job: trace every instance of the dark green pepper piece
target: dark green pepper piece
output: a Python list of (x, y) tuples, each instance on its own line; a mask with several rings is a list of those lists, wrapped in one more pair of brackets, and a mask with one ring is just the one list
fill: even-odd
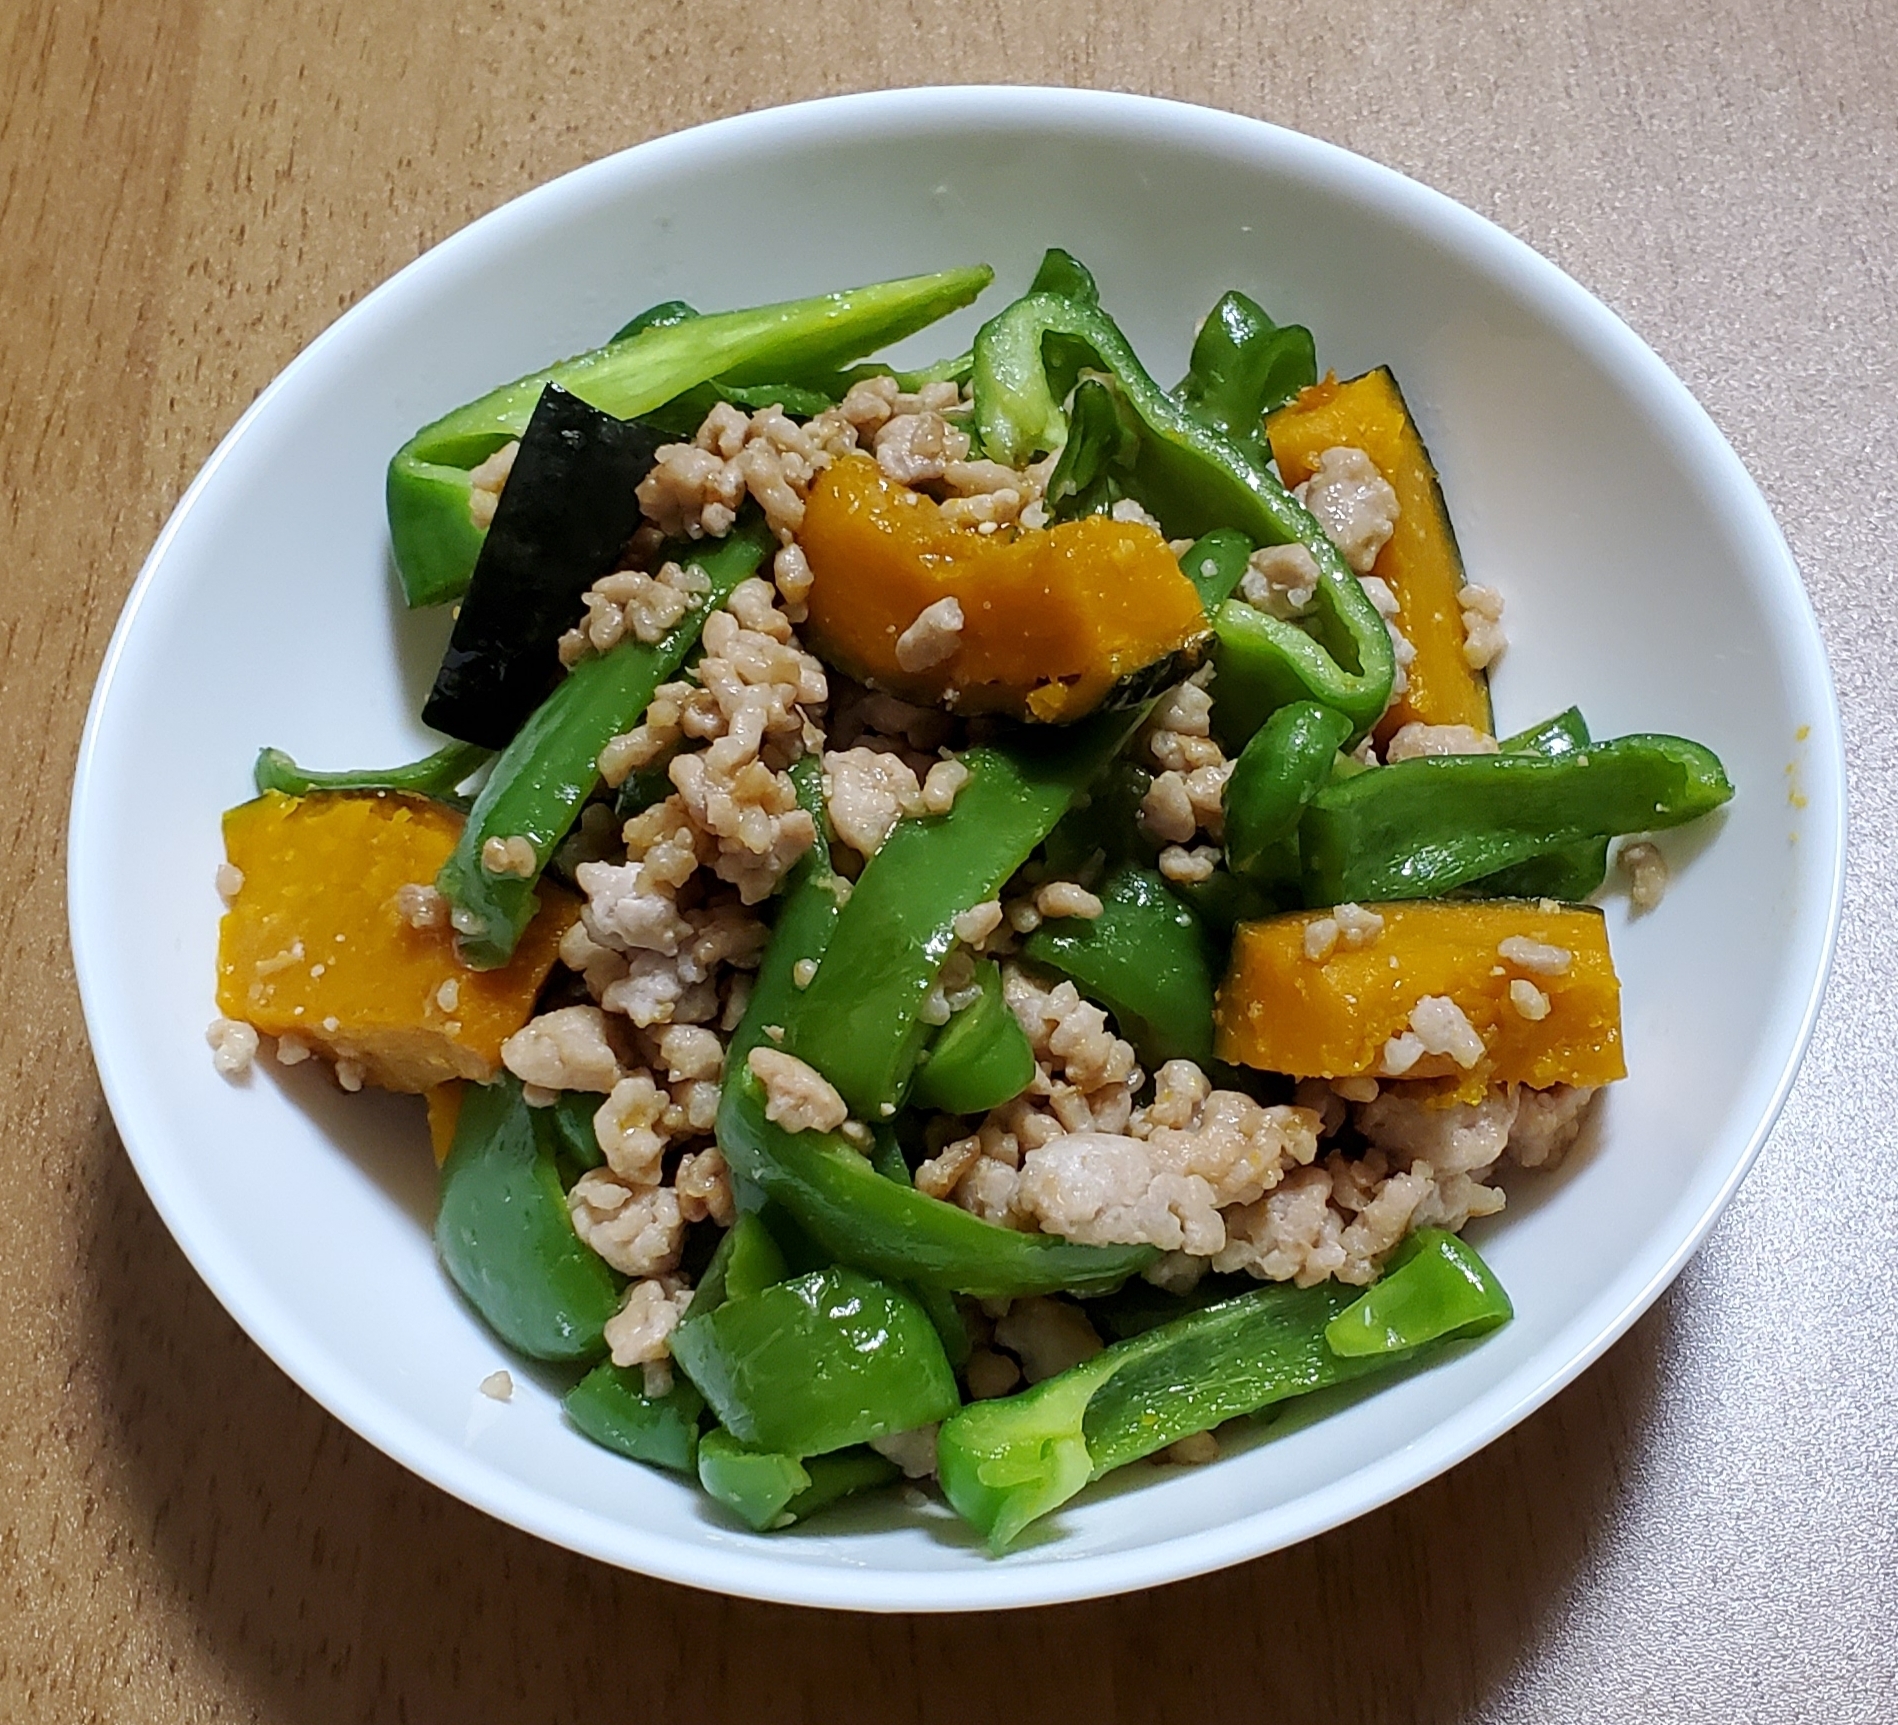
[(1043, 503), (1051, 519), (1060, 522), (1110, 512), (1114, 504), (1128, 495), (1127, 487), (1140, 446), (1137, 428), (1124, 413), (1113, 391), (1098, 380), (1089, 378), (1077, 386), (1069, 411), (1069, 436), (1047, 484)]
[(750, 1204), (760, 1193), (774, 1200), (833, 1258), (903, 1281), (989, 1297), (1010, 1297), (1068, 1289), (1096, 1291), (1119, 1284), (1158, 1255), (1152, 1247), (1094, 1247), (1001, 1227), (882, 1175), (850, 1142), (837, 1134), (790, 1133), (765, 1118), (763, 1090), (746, 1065), (750, 1050), (766, 1041), (766, 1026), (782, 1025), (801, 999), (794, 980), (801, 961), (821, 959), (838, 919), (844, 883), (831, 869), (818, 763), (806, 760), (790, 769), (801, 803), (817, 823), (819, 842), (790, 871), (773, 937), (758, 972), (750, 1003), (728, 1049), (716, 1136)]
[[(534, 881), (599, 783), (598, 756), (610, 739), (632, 728), (660, 685), (679, 668), (710, 614), (756, 569), (776, 540), (759, 522), (749, 521), (693, 559), (711, 583), (702, 603), (656, 644), (627, 639), (605, 653), (583, 658), (528, 720), (497, 761), (436, 884), (449, 901), (463, 959), (477, 969), (505, 964), (538, 905)], [(488, 838), (524, 837), (534, 846), (536, 863), (533, 877), (490, 873), (481, 859)]]
[(800, 999), (787, 1006), (785, 1046), (829, 1078), (857, 1118), (873, 1122), (890, 1116), (901, 1101), (928, 1028), (919, 1015), (956, 940), (952, 923), (963, 911), (994, 897), (1132, 732), (1141, 714), (1104, 714), (1043, 736), (1021, 732), (1014, 746), (972, 748), (961, 758), (971, 774), (947, 815), (900, 821), (851, 889), (815, 975)]
[(1099, 305), (1099, 289), (1091, 271), (1079, 260), (1062, 248), (1052, 247), (1046, 250), (1028, 290), (1030, 294), (1047, 293), (1059, 295), (1080, 304)]
[(728, 1299), (703, 1316), (691, 1310), (669, 1339), (673, 1360), (700, 1389), (726, 1429), (745, 1446), (805, 1457), (942, 1420), (960, 1404), (954, 1376), (934, 1326), (911, 1294), (887, 1282), (841, 1265)]
[[(1508, 1317), (1508, 1303), (1472, 1249), (1446, 1232), (1425, 1231), (1386, 1275), (1375, 1311), (1397, 1320), (1382, 1327), (1352, 1316), (1358, 1292), (1331, 1282), (1301, 1289), (1279, 1285), (1223, 1300), (1119, 1342), (1081, 1364), (1012, 1397), (969, 1404), (943, 1425), (938, 1446), (941, 1482), (950, 1502), (1001, 1552), (1033, 1521), (1065, 1503), (1094, 1478), (1231, 1418), (1413, 1358), (1422, 1345), (1487, 1330)], [(1326, 1340), (1334, 1322), (1357, 1344), (1397, 1339), (1398, 1348), (1341, 1355)], [(1465, 1273), (1443, 1275), (1445, 1260)]]
[(1212, 1064), (1215, 970), (1209, 942), (1200, 920), (1153, 870), (1129, 864), (1117, 869), (1100, 888), (1102, 915), (1092, 919), (1066, 918), (1044, 921), (1024, 943), (1025, 955), (1071, 979), (1084, 996), (1106, 1006), (1149, 1070), (1178, 1057), (1206, 1066)]
[(531, 1358), (561, 1361), (587, 1360), (603, 1351), (602, 1327), (618, 1308), (623, 1280), (575, 1236), (558, 1172), (549, 1110), (528, 1108), (517, 1080), (507, 1075), (492, 1085), (464, 1087), (454, 1142), (442, 1169), (435, 1237), (442, 1262), (457, 1286), (502, 1341)]
[(721, 1428), (714, 1428), (699, 1444), (698, 1474), (705, 1491), (755, 1531), (762, 1532), (788, 1527), (839, 1499), (892, 1482), (901, 1472), (893, 1462), (865, 1447), (802, 1459), (746, 1447)]
[(981, 1114), (1022, 1093), (1035, 1074), (1033, 1050), (1005, 999), (1000, 971), (992, 961), (980, 960), (976, 969), (976, 983), (981, 989), (980, 997), (955, 1014), (932, 1038), (918, 1066), (910, 1097), (914, 1105), (953, 1114)]
[(594, 1119), (605, 1098), (595, 1094), (583, 1092), (562, 1092), (552, 1106), (551, 1111), (560, 1157), (580, 1172), (603, 1166), (605, 1157), (599, 1145)]
[[(1606, 877), (1611, 839), (1602, 835), (1577, 842), (1478, 879), (1457, 890), (1458, 897), (1548, 899), (1581, 903), (1601, 886)], [(1593, 740), (1579, 709), (1572, 707), (1540, 724), (1500, 742), (1500, 753), (1535, 753), (1551, 757), (1571, 755), (1587, 749)]]
[(1589, 748), (1593, 739), (1579, 708), (1572, 706), (1550, 718), (1502, 740), (1499, 744), (1500, 753), (1533, 753), (1552, 758), (1578, 753)]
[(1210, 618), (1238, 586), (1245, 573), (1253, 547), (1245, 535), (1230, 529), (1216, 529), (1198, 538), (1180, 559), (1181, 568), (1198, 590), (1203, 606)]
[[(926, 1283), (908, 1285), (936, 1329), (950, 1363), (958, 1372), (965, 1365), (972, 1349), (971, 1337), (955, 1296), (945, 1289)], [(874, 1130), (870, 1160), (875, 1171), (884, 1178), (904, 1187), (913, 1186), (913, 1175), (893, 1127), (885, 1123)]]
[(1236, 530), (1258, 544), (1302, 543), (1318, 565), (1319, 581), (1310, 630), (1228, 601), (1215, 619), (1223, 647), (1227, 613), (1246, 612), (1245, 652), (1233, 660), (1232, 679), (1245, 704), (1256, 707), (1269, 692), (1272, 706), (1305, 697), (1346, 712), (1359, 735), (1375, 724), (1388, 702), (1394, 668), (1391, 640), (1382, 620), (1331, 540), (1264, 464), (1158, 388), (1121, 333), (1098, 307), (1042, 292), (1018, 300), (983, 327), (976, 338), (973, 383), (976, 424), (986, 454), (1013, 466), (1065, 444), (1069, 426), (1061, 404), (1085, 368), (1109, 374), (1142, 433), (1130, 486), (1170, 537), (1196, 537), (1218, 527)]
[(1257, 303), (1234, 289), (1220, 298), (1196, 335), (1187, 375), (1172, 392), (1181, 403), (1261, 463), (1270, 458), (1263, 427), (1264, 418), (1317, 381), (1315, 346), (1310, 331), (1299, 325), (1277, 326)]
[(624, 341), (650, 328), (664, 328), (689, 321), (702, 315), (686, 301), (672, 300), (658, 303), (637, 314), (610, 337), (608, 345)]
[(688, 1474), (695, 1473), (699, 1417), (705, 1405), (702, 1396), (688, 1380), (679, 1377), (663, 1396), (648, 1397), (640, 1368), (622, 1368), (607, 1362), (596, 1367), (564, 1397), (563, 1406), (574, 1426), (593, 1441), (632, 1459)]
[(993, 277), (985, 265), (738, 311), (645, 324), (634, 333), (497, 389), (425, 426), (392, 458), (387, 479), (387, 504), (394, 554), (408, 604), (414, 606), (447, 602), (465, 590), (484, 536), (468, 512), (472, 468), (523, 431), (545, 385), (552, 381), (619, 419), (636, 419), (713, 378), (737, 387), (838, 367), (917, 331), (973, 300)]
[(1300, 829), (1306, 902), (1316, 905), (1437, 897), (1457, 887), (1592, 839), (1677, 826), (1708, 813), (1730, 800), (1733, 790), (1713, 752), (1682, 738), (1634, 734), (1554, 758), (1529, 753), (1417, 758), (1382, 767), (1327, 786), (1310, 803)]
[(394, 791), (423, 795), (446, 801), (490, 758), (491, 751), (473, 744), (454, 742), (418, 761), (393, 768), (320, 772), (302, 768), (284, 751), (270, 747), (260, 751), (254, 766), (254, 780), (259, 794), (273, 790), (291, 796), (337, 791)]
[(1351, 721), (1343, 714), (1311, 702), (1297, 701), (1278, 709), (1250, 739), (1234, 765), (1224, 793), (1226, 861), (1233, 874), (1269, 890), (1296, 882), (1299, 868), (1296, 834), (1306, 807), (1329, 780), (1336, 757), (1351, 733)]

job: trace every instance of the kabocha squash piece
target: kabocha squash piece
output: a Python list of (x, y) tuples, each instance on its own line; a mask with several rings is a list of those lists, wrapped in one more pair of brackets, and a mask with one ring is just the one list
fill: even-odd
[[(1155, 528), (1093, 516), (1042, 529), (984, 535), (951, 524), (932, 499), (890, 481), (865, 457), (848, 457), (826, 472), (813, 490), (799, 537), (813, 574), (807, 633), (816, 649), (863, 680), (918, 703), (942, 702), (963, 713), (1001, 713), (1043, 722), (1071, 722), (1103, 706), (1143, 700), (1197, 664), (1210, 636), (1201, 600)], [(929, 607), (952, 598), (961, 609), (961, 632), (928, 642), (907, 633)]]
[[(1386, 1042), (1409, 1031), (1412, 1011), (1427, 997), (1448, 997), (1483, 1039), (1483, 1054), (1467, 1069), (1448, 1054), (1424, 1055), (1402, 1073), (1405, 1078), (1454, 1078), (1458, 1094), (1479, 1093), (1489, 1083), (1600, 1085), (1624, 1077), (1618, 985), (1601, 913), (1591, 908), (1552, 907), (1534, 901), (1420, 902), (1373, 905), (1384, 921), (1380, 932), (1354, 949), (1341, 941), (1322, 958), (1307, 957), (1306, 930), (1330, 911), (1302, 911), (1239, 926), (1216, 1007), (1217, 1054), (1230, 1062), (1302, 1077), (1381, 1076)], [(1566, 970), (1529, 948), (1509, 946), (1514, 938), (1568, 954)], [(1516, 982), (1527, 983), (1541, 998), (1518, 992), (1528, 1011), (1510, 993)]]
[(1325, 450), (1344, 445), (1364, 450), (1396, 493), (1400, 516), (1372, 571), (1389, 585), (1399, 602), (1398, 626), (1415, 649), (1407, 693), (1395, 700), (1375, 731), (1380, 744), (1408, 721), (1493, 730), (1487, 678), (1464, 659), (1465, 631), (1457, 594), (1465, 582), (1462, 561), (1434, 466), (1390, 370), (1380, 368), (1342, 383), (1330, 376), (1269, 417), (1266, 431), (1284, 484), (1292, 488), (1310, 477)]
[(462, 829), (462, 814), (430, 799), (396, 794), (315, 794), (300, 798), (270, 792), (224, 816), (226, 854), (245, 879), (219, 931), (218, 1010), (271, 1035), (293, 1034), (329, 1057), (356, 1062), (366, 1084), (415, 1093), (457, 1078), (487, 1082), (499, 1068), (501, 1042), (526, 1022), (578, 906), (573, 896), (543, 885), (543, 906), (506, 967), (476, 972), (458, 962), (450, 927), (415, 929), (396, 906), (404, 885), (432, 882)]

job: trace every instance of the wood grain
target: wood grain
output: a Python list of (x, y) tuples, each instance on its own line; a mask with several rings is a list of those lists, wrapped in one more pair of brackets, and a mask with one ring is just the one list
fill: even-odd
[[(1484, 0), (1343, 11), (1323, 4), (842, 0), (808, 14), (721, 0), (398, 6), (345, 0), (14, 0), (0, 15), (0, 747), (0, 969), (10, 1010), (1, 1026), (0, 1714), (15, 1720), (1003, 1720), (1883, 1720), (1898, 1689), (1898, 1468), (1890, 1361), (1898, 1338), (1898, 1083), (1889, 992), (1898, 891), (1893, 442), (1898, 13), (1874, 0), (1819, 0), (1798, 9), (1689, 0), (1614, 0), (1570, 12)], [(1845, 944), (1815, 1051), (1778, 1135), (1697, 1265), (1598, 1368), (1491, 1450), (1391, 1508), (1288, 1553), (1149, 1595), (1056, 1610), (953, 1620), (856, 1618), (741, 1605), (606, 1570), (507, 1530), (412, 1479), (308, 1403), (234, 1328), (172, 1246), (123, 1159), (93, 1078), (66, 954), (61, 861), (67, 787), (87, 694), (119, 603), (168, 506), (255, 391), (341, 310), (430, 243), (525, 187), (608, 150), (716, 115), (821, 93), (949, 79), (1108, 85), (1207, 101), (1317, 132), (1416, 174), (1517, 230), (1622, 310), (1694, 386), (1761, 479), (1796, 548), (1828, 632), (1847, 715), (1858, 820)]]

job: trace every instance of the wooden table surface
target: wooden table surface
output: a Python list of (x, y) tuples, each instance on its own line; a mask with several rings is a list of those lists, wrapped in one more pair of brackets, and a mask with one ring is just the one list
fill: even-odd
[[(798, 16), (733, 0), (469, 0), (441, 6), (314, 0), (7, 0), (0, 12), (0, 816), (8, 857), (0, 945), (9, 1011), (1, 1031), (0, 1715), (12, 1720), (1133, 1720), (1886, 1721), (1898, 1696), (1898, 1059), (1894, 1058), (1898, 590), (1894, 186), (1898, 147), (1898, 10), (1886, 0), (1603, 0), (1562, 8), (1479, 0), (1343, 8), (1317, 0), (1049, 0), (1031, 11), (982, 0), (840, 0)], [(1856, 797), (1851, 896), (1830, 999), (1796, 1095), (1764, 1157), (1696, 1263), (1599, 1367), (1493, 1448), (1411, 1497), (1317, 1541), (1225, 1574), (1114, 1602), (990, 1617), (875, 1619), (737, 1604), (614, 1572), (512, 1532), (411, 1478), (304, 1399), (234, 1327), (169, 1241), (121, 1152), (92, 1070), (67, 956), (61, 852), (72, 759), (94, 671), (137, 565), (192, 473), (255, 393), (309, 339), (388, 273), (493, 204), (589, 158), (708, 117), (823, 93), (951, 78), (1135, 88), (1263, 115), (1366, 152), (1475, 206), (1553, 257), (1630, 320), (1697, 392), (1767, 490), (1820, 608), (1845, 709)], [(137, 827), (127, 829), (127, 890), (137, 890)]]

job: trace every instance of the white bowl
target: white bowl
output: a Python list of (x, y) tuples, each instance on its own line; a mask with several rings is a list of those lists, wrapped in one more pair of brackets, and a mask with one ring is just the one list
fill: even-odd
[[(1663, 363), (1595, 299), (1523, 245), (1450, 200), (1346, 152), (1254, 121), (1161, 101), (1074, 91), (961, 88), (847, 97), (726, 120), (592, 164), (493, 212), (413, 264), (343, 317), (263, 392), (202, 470), (153, 548), (110, 645), (82, 745), (70, 835), (70, 913), (78, 974), (102, 1084), (156, 1208), (207, 1283), (266, 1353), (339, 1419), (422, 1476), (510, 1523), (608, 1562), (735, 1595), (870, 1610), (976, 1608), (1064, 1601), (1161, 1583), (1255, 1556), (1339, 1524), (1445, 1470), (1523, 1418), (1599, 1355), (1679, 1272), (1748, 1167), (1777, 1114), (1812, 1026), (1838, 920), (1844, 778), (1837, 714), (1815, 625), (1785, 544), (1736, 456)], [(1085, 1496), (1009, 1557), (991, 1559), (949, 1518), (885, 1500), (770, 1538), (740, 1532), (694, 1489), (598, 1449), (564, 1426), (552, 1383), (510, 1358), (455, 1296), (430, 1245), (433, 1173), (414, 1099), (342, 1095), (309, 1066), (225, 1082), (209, 1062), (220, 810), (247, 797), (253, 753), (271, 743), (320, 766), (397, 761), (429, 746), (416, 716), (448, 622), (400, 609), (381, 510), (384, 462), (416, 426), (501, 381), (599, 341), (642, 305), (676, 296), (715, 309), (986, 259), (1001, 279), (978, 308), (908, 344), (918, 359), (953, 350), (1028, 277), (1046, 244), (1067, 246), (1097, 271), (1106, 303), (1164, 382), (1182, 371), (1195, 320), (1230, 285), (1313, 329), (1324, 367), (1394, 366), (1440, 467), (1472, 578), (1504, 589), (1512, 644), (1494, 683), (1500, 724), (1511, 729), (1577, 701), (1597, 731), (1674, 730), (1717, 748), (1739, 790), (1725, 815), (1665, 841), (1676, 879), (1663, 908), (1633, 923), (1611, 904), (1631, 1072), (1560, 1175), (1514, 1179), (1509, 1210), (1477, 1236), (1518, 1306), (1514, 1323), (1481, 1344), (1196, 1471), (1140, 1469)], [(475, 1389), (505, 1363), (520, 1387), (505, 1407)]]

